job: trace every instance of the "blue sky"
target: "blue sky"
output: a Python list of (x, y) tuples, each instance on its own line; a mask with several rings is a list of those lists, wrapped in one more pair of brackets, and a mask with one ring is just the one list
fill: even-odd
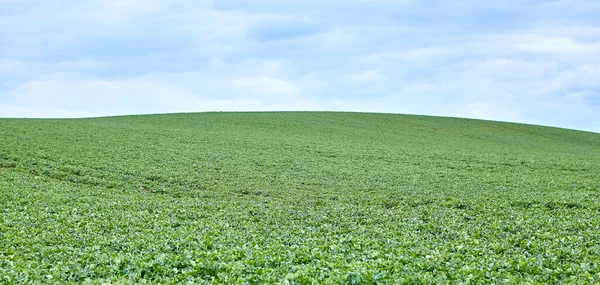
[(306, 110), (357, 111), (420, 114), (477, 118), (548, 125), (600, 132), (600, 16), (600, 0), (518, 1), (416, 1), (408, 0), (320, 1), (262, 0), (250, 1), (120, 0), (56, 1), (0, 0), (0, 117), (72, 117), (171, 112)]

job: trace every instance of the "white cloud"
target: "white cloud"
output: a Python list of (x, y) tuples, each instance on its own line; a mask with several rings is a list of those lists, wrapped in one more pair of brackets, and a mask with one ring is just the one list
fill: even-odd
[(0, 58), (0, 74), (7, 76), (7, 75), (14, 76), (26, 74), (29, 74), (35, 71), (44, 70), (46, 69), (46, 64), (30, 61), (24, 61), (7, 58)]
[(364, 55), (359, 58), (359, 61), (368, 64), (381, 66), (386, 65), (397, 65), (399, 68), (406, 64), (411, 64), (411, 66), (426, 66), (451, 57), (454, 53), (452, 50), (446, 47), (424, 47), (420, 48), (377, 52)]
[(382, 70), (367, 70), (362, 72), (351, 74), (349, 75), (349, 79), (353, 81), (365, 82), (373, 82), (380, 81), (385, 79), (385, 75), (380, 71)]
[(98, 114), (89, 113), (89, 112), (72, 111), (60, 109), (51, 108), (47, 108), (31, 107), (20, 103), (18, 104), (0, 104), (0, 117), (19, 118), (80, 118), (85, 117), (98, 116)]
[(259, 77), (255, 77), (232, 79), (232, 85), (244, 94), (248, 94), (252, 96), (284, 97), (296, 96), (299, 92), (298, 88), (292, 83), (281, 79), (264, 76)]
[(545, 36), (533, 34), (529, 35), (513, 35), (505, 37), (500, 37), (500, 40), (509, 43), (508, 45), (513, 47), (521, 51), (539, 52), (560, 53), (571, 53), (594, 52), (600, 51), (600, 45), (596, 44), (585, 44), (579, 43), (572, 39), (566, 37), (550, 36)]
[(553, 1), (549, 1), (543, 4), (547, 7), (562, 9), (560, 10), (564, 11), (591, 12), (600, 10), (600, 5), (597, 1), (591, 0), (557, 0)]
[(67, 61), (55, 63), (53, 67), (59, 70), (73, 70), (91, 68), (100, 68), (105, 67), (108, 65), (106, 63), (98, 61), (92, 60), (80, 59), (82, 60)]

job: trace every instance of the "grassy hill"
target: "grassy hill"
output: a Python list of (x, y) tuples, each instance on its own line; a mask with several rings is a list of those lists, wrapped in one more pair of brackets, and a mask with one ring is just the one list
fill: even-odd
[(0, 119), (0, 283), (126, 283), (146, 281), (156, 283), (246, 283), (333, 284), (454, 283), (461, 281), (508, 283), (600, 283), (600, 134), (529, 125), (461, 119), (386, 114), (287, 112), (279, 113), (213, 113), (157, 115), (79, 119)]

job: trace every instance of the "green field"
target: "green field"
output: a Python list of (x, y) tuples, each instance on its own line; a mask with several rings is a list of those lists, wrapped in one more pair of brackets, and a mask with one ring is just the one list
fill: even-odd
[(0, 119), (0, 284), (35, 283), (153, 283), (298, 284), (561, 283), (600, 283), (600, 134), (537, 126), (464, 119), (384, 114), (285, 112), (281, 113), (212, 113), (133, 116), (83, 119)]

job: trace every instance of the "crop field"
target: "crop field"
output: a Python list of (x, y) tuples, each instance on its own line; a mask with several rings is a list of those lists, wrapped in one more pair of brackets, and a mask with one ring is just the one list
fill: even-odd
[(45, 283), (268, 284), (447, 284), (465, 283), (538, 284), (558, 283), (589, 284), (600, 283), (600, 134), (545, 127), (475, 120), (405, 115), (313, 112), (275, 112), (271, 113), (213, 113), (152, 115), (79, 119), (0, 119), (0, 284)]

